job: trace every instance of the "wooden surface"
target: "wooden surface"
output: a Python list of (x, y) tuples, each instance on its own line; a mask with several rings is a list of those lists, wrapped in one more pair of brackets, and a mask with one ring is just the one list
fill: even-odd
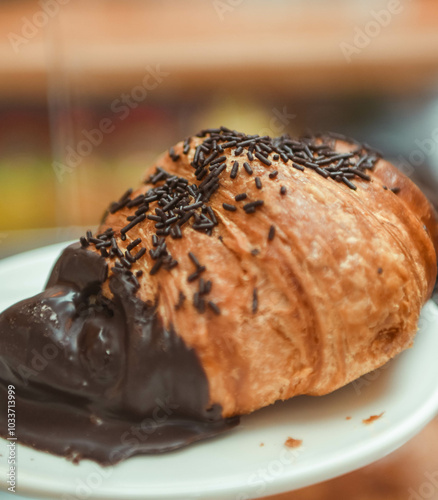
[(399, 92), (433, 88), (438, 74), (438, 3), (434, 0), (401, 0), (402, 12), (392, 15), (388, 26), (381, 26), (377, 35), (348, 63), (339, 48), (342, 42), (352, 43), (357, 29), (362, 29), (373, 19), (372, 14), (386, 8), (388, 1), (358, 2), (343, 0), (332, 1), (256, 2), (251, 0), (227, 2), (238, 6), (220, 15), (217, 10), (218, 2), (189, 0), (144, 1), (76, 0), (59, 7), (59, 12), (17, 51), (13, 50), (8, 35), (22, 33), (25, 19), (32, 21), (38, 10), (35, 2), (9, 2), (0, 4), (0, 95), (34, 99), (44, 97), (48, 70), (67, 72), (70, 81), (78, 91), (95, 96), (108, 95), (137, 84), (143, 78), (146, 64), (160, 64), (170, 72), (162, 88), (170, 93), (210, 91), (215, 90), (266, 93), (338, 93), (362, 90)]

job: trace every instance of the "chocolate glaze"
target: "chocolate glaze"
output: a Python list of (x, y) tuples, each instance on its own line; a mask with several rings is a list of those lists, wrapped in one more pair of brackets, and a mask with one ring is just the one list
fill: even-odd
[[(111, 301), (102, 296), (101, 287), (108, 274), (107, 264), (104, 258), (75, 244), (65, 250), (55, 266), (43, 293), (15, 305), (0, 315), (0, 398), (6, 401), (7, 386), (12, 383), (16, 388), (17, 438), (22, 443), (76, 460), (87, 458), (108, 465), (138, 454), (155, 453), (177, 449), (197, 440), (211, 437), (238, 424), (238, 418), (222, 419), (220, 405), (209, 406), (209, 390), (206, 375), (194, 350), (188, 348), (172, 327), (166, 329), (157, 313), (156, 304), (145, 303), (135, 296), (135, 287), (122, 272), (111, 276), (109, 283), (114, 297)], [(0, 414), (0, 435), (6, 436), (6, 414)]]

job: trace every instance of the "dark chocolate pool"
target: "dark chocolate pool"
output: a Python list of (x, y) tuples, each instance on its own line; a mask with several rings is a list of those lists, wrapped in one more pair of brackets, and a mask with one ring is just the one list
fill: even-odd
[[(114, 464), (133, 455), (165, 452), (185, 446), (195, 441), (213, 436), (237, 425), (239, 418), (223, 419), (220, 405), (209, 406), (208, 381), (196, 353), (185, 345), (173, 328), (166, 329), (157, 312), (156, 304), (145, 303), (136, 297), (134, 285), (121, 273), (111, 276), (109, 284), (115, 299), (111, 301), (102, 296), (101, 287), (108, 274), (106, 259), (75, 244), (66, 249), (58, 260), (43, 293), (15, 305), (0, 315), (0, 400), (7, 401), (7, 385), (14, 385), (16, 392), (16, 432), (19, 443), (76, 460), (88, 458), (105, 465)], [(7, 437), (7, 414), (0, 412), (0, 435)]]

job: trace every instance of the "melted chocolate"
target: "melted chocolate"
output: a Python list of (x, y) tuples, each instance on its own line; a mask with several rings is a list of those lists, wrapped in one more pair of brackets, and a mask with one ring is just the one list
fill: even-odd
[[(0, 315), (0, 399), (7, 400), (7, 387), (10, 383), (16, 387), (17, 438), (22, 443), (76, 460), (87, 458), (108, 465), (138, 454), (163, 452), (179, 448), (201, 439), (211, 437), (238, 424), (238, 418), (222, 419), (220, 405), (209, 406), (209, 390), (206, 375), (194, 350), (188, 348), (172, 327), (166, 329), (157, 312), (156, 304), (145, 303), (136, 297), (134, 286), (122, 272), (112, 276), (109, 282), (114, 298), (111, 302), (100, 294), (102, 283), (107, 279), (108, 271), (105, 259), (75, 243), (64, 251), (54, 268), (44, 292), (15, 305)], [(0, 414), (0, 435), (5, 436), (7, 428), (6, 415)]]

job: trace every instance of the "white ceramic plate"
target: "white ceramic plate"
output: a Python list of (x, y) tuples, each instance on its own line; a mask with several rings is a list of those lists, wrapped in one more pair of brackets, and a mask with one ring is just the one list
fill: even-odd
[[(168, 454), (133, 458), (113, 468), (102, 468), (87, 460), (76, 466), (64, 459), (18, 446), (17, 493), (38, 498), (54, 498), (66, 500), (96, 498), (108, 500), (117, 499), (225, 499), (242, 500), (280, 493), (316, 483), (348, 472), (377, 460), (404, 444), (425, 426), (438, 411), (438, 308), (430, 302), (423, 311), (421, 326), (414, 348), (404, 353), (385, 367), (326, 397), (300, 397), (259, 411), (242, 419), (241, 425), (228, 434)], [(65, 244), (40, 249), (0, 262), (0, 310), (41, 290), (51, 267)], [(0, 488), (5, 488), (7, 444), (0, 438)], [(287, 437), (304, 440), (302, 446), (294, 449), (285, 447)], [(368, 426), (363, 420), (383, 412), (383, 416)], [(18, 416), (17, 435), (20, 430)]]

